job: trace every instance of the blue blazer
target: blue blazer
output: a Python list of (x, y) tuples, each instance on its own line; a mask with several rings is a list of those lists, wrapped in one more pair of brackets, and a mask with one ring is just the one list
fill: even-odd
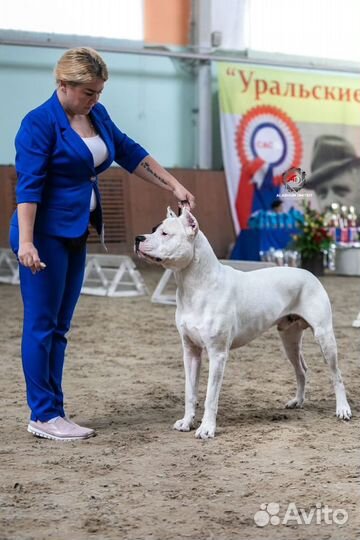
[[(133, 172), (141, 161), (148, 155), (147, 151), (119, 130), (111, 119), (104, 106), (97, 102), (90, 114), (91, 120), (108, 149), (108, 158), (99, 167), (94, 167), (93, 157), (90, 151), (79, 135), (72, 128), (55, 90), (50, 99), (26, 115), (15, 138), (16, 154), (16, 168), (18, 180), (16, 191), (17, 203), (38, 203), (34, 230), (51, 235), (72, 238), (81, 236), (87, 228), (89, 222), (91, 193), (94, 188), (98, 204), (95, 213), (95, 227), (100, 235), (102, 228), (101, 200), (98, 185), (97, 175), (109, 167), (114, 160), (129, 172)], [(17, 210), (11, 219), (11, 225), (18, 226)]]

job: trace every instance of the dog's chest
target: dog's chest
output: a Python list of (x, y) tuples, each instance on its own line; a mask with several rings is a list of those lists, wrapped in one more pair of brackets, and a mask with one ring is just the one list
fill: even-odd
[(177, 323), (178, 329), (180, 334), (187, 337), (195, 344), (200, 347), (204, 347), (206, 344), (206, 335), (204, 335), (204, 329), (195, 321), (194, 321), (192, 317), (180, 317)]
[(180, 335), (185, 336), (189, 339), (196, 345), (203, 348), (216, 341), (223, 340), (224, 334), (228, 335), (228, 325), (225, 324), (213, 314), (209, 314), (204, 311), (202, 312), (193, 312), (177, 313), (176, 319), (178, 331), (179, 331)]
[(204, 347), (206, 344), (206, 339), (207, 333), (206, 326), (204, 323), (204, 319), (198, 309), (194, 309), (194, 306), (182, 306), (181, 308), (178, 304), (176, 312), (176, 323), (180, 335), (185, 336), (191, 340), (195, 344), (200, 347)]

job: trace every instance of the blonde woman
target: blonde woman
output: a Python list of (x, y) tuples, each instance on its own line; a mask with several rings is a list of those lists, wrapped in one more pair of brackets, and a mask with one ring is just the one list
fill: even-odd
[(91, 48), (69, 49), (60, 59), (55, 69), (57, 88), (49, 100), (26, 115), (16, 136), (17, 208), (11, 220), (10, 243), (19, 260), (21, 290), (24, 307), (24, 318), (22, 342), (22, 359), (27, 392), (27, 399), (31, 414), (28, 431), (36, 436), (57, 440), (77, 440), (94, 436), (94, 430), (77, 425), (65, 415), (62, 387), (62, 376), (67, 334), (82, 285), (89, 223), (93, 224), (99, 235), (103, 236), (102, 212), (97, 176), (115, 161), (130, 172), (167, 190), (172, 191), (176, 199), (190, 207), (194, 207), (194, 196), (150, 156), (147, 151), (121, 131), (113, 122), (105, 108), (98, 101), (108, 77), (107, 66), (99, 54)]

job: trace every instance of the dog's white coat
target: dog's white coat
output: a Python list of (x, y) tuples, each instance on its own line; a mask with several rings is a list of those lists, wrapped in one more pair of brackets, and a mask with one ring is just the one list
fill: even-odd
[(306, 365), (302, 353), (302, 336), (305, 328), (310, 327), (330, 369), (336, 394), (336, 415), (343, 419), (350, 419), (351, 413), (337, 360), (337, 348), (333, 330), (331, 306), (327, 293), (318, 279), (310, 273), (302, 269), (279, 267), (243, 272), (221, 264), (216, 257), (204, 234), (200, 231), (193, 215), (185, 209), (179, 218), (169, 208), (167, 217), (154, 233), (142, 236), (136, 247), (139, 256), (173, 270), (177, 284), (177, 295), (176, 324), (182, 340), (185, 375), (185, 416), (174, 424), (174, 428), (180, 431), (189, 431), (194, 425), (202, 350), (206, 349), (209, 360), (209, 374), (204, 415), (200, 426), (196, 432), (196, 437), (206, 439), (215, 435), (219, 395), (229, 350), (244, 345), (272, 326), (277, 325), (286, 355), (295, 369), (297, 384), (296, 396), (285, 405), (289, 408), (302, 407), (304, 402)]

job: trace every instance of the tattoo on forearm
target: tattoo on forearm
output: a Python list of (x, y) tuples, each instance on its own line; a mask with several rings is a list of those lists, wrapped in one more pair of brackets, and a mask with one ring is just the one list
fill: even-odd
[(144, 169), (152, 175), (163, 184), (167, 186), (168, 186), (168, 183), (160, 176), (154, 171), (153, 171), (151, 167), (147, 161), (146, 161), (141, 164), (141, 165)]

